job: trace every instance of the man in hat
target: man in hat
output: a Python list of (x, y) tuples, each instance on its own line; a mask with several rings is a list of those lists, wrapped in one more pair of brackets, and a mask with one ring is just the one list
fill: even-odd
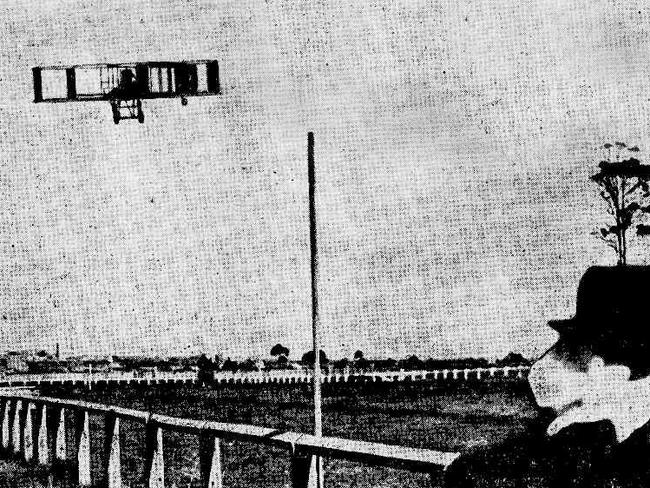
[(528, 380), (541, 414), (550, 413), (550, 419), (540, 414), (540, 422), (526, 434), (486, 450), (467, 453), (450, 466), (446, 474), (446, 485), (452, 487), (597, 487), (650, 487), (650, 329), (647, 318), (647, 301), (650, 279), (650, 266), (591, 267), (581, 279), (578, 290), (576, 314), (572, 319), (553, 321), (549, 324), (559, 332), (559, 340), (532, 366)]

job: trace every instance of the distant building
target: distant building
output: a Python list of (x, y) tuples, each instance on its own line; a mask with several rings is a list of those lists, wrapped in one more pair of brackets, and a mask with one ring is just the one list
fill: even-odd
[(142, 376), (147, 377), (151, 377), (155, 378), (157, 376), (158, 370), (157, 366), (139, 366), (137, 369), (137, 373)]
[(26, 372), (30, 369), (27, 362), (30, 356), (26, 353), (22, 352), (17, 352), (11, 351), (6, 356), (7, 372)]
[(68, 358), (69, 370), (72, 372), (104, 372), (124, 369), (123, 364), (115, 361), (113, 355), (109, 355), (105, 356), (99, 357), (84, 356), (72, 357)]
[(43, 358), (37, 357), (26, 361), (30, 373), (64, 373), (69, 371), (67, 361), (59, 361), (53, 358)]

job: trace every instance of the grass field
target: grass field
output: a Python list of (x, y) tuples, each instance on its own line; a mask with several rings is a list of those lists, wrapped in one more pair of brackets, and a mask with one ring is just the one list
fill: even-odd
[[(449, 451), (461, 451), (471, 447), (491, 444), (524, 429), (537, 416), (522, 384), (501, 383), (499, 384), (438, 388), (422, 384), (404, 385), (379, 389), (339, 387), (335, 390), (326, 390), (323, 403), (324, 435)], [(46, 394), (101, 402), (175, 416), (263, 426), (282, 430), (308, 432), (312, 429), (310, 388), (284, 386), (272, 388), (250, 387), (233, 387), (216, 389), (188, 388), (169, 389), (156, 387), (85, 392), (53, 391)], [(287, 453), (244, 443), (230, 442), (223, 445), (224, 487), (284, 487), (289, 485), (289, 459)], [(377, 468), (335, 460), (325, 460), (325, 482), (328, 487), (387, 486), (430, 486), (426, 476), (385, 468)], [(195, 484), (198, 474), (197, 439), (193, 436), (165, 432), (166, 479), (169, 486), (186, 487)], [(144, 428), (127, 422), (122, 427), (122, 459), (125, 484), (130, 487), (144, 486), (143, 458)], [(103, 455), (103, 418), (91, 417), (91, 444), (94, 455), (93, 470), (96, 478)]]

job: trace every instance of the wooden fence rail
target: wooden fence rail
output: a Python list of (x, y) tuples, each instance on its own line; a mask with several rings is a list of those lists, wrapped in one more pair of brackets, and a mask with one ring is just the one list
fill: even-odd
[[(293, 432), (284, 432), (262, 427), (173, 417), (120, 407), (74, 400), (67, 400), (20, 393), (0, 393), (2, 426), (0, 432), (3, 451), (21, 457), (24, 461), (50, 467), (71, 462), (79, 485), (84, 487), (91, 486), (90, 415), (102, 415), (105, 419), (105, 444), (107, 455), (100, 477), (107, 488), (122, 488), (122, 476), (120, 438), (120, 420), (126, 420), (144, 424), (146, 431), (145, 463), (148, 486), (152, 488), (164, 488), (164, 432), (175, 431), (199, 436), (199, 449), (201, 486), (208, 488), (222, 488), (221, 441), (234, 440), (282, 448), (291, 456), (291, 485), (295, 488), (315, 486), (314, 466), (318, 457), (336, 458), (378, 466), (387, 466), (429, 474), (435, 481), (460, 454), (328, 437), (319, 437)], [(74, 413), (76, 453), (68, 452), (66, 442), (66, 424), (68, 413)], [(49, 408), (55, 413), (56, 426), (50, 426), (47, 420)]]
[[(326, 384), (337, 384), (355, 382), (378, 383), (388, 383), (434, 381), (450, 381), (487, 380), (495, 378), (510, 379), (525, 379), (530, 367), (525, 365), (515, 366), (455, 369), (399, 371), (360, 371), (334, 372), (321, 375), (321, 383)], [(308, 370), (272, 370), (268, 371), (246, 372), (214, 372), (211, 379), (215, 385), (232, 384), (310, 384), (312, 380), (312, 372)]]
[[(41, 386), (85, 386), (92, 389), (95, 385), (109, 385), (120, 386), (128, 384), (141, 385), (191, 385), (200, 381), (196, 372), (153, 372), (145, 373), (125, 372), (95, 372), (91, 373), (33, 373), (0, 375), (0, 387)], [(454, 369), (403, 371), (340, 371), (322, 374), (321, 379), (322, 384), (341, 384), (357, 382), (376, 383), (389, 383), (433, 381), (487, 381), (498, 378), (516, 380), (526, 378), (529, 366), (515, 366)], [(223, 385), (312, 384), (312, 372), (305, 370), (266, 370), (247, 372), (230, 372), (218, 371), (213, 373), (208, 381), (215, 386)]]

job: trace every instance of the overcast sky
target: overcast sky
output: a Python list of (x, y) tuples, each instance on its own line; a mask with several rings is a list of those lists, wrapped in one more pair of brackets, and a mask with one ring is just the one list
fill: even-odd
[[(298, 357), (311, 346), (306, 158), (307, 131), (315, 132), (322, 338), (329, 357), (350, 356), (358, 348), (369, 356), (500, 357), (512, 350), (535, 356), (551, 344), (555, 336), (545, 322), (573, 314), (577, 281), (589, 264), (615, 264), (615, 254), (589, 234), (604, 218), (604, 209), (588, 177), (595, 172), (604, 141), (622, 141), (641, 146), (641, 159), (650, 147), (648, 75), (650, 13), (645, 3), (590, 0), (525, 1), (487, 0), (337, 2), (221, 1), (3, 1), (0, 5), (0, 139), (1, 349), (49, 349), (60, 343), (62, 354), (103, 353), (175, 354), (205, 352), (235, 357), (264, 356), (279, 341)], [(31, 67), (41, 65), (215, 58), (220, 61), (223, 96), (194, 98), (183, 108), (178, 100), (145, 100), (146, 123), (112, 123), (109, 103), (33, 104)], [(642, 263), (649, 250), (638, 244), (630, 261)]]

